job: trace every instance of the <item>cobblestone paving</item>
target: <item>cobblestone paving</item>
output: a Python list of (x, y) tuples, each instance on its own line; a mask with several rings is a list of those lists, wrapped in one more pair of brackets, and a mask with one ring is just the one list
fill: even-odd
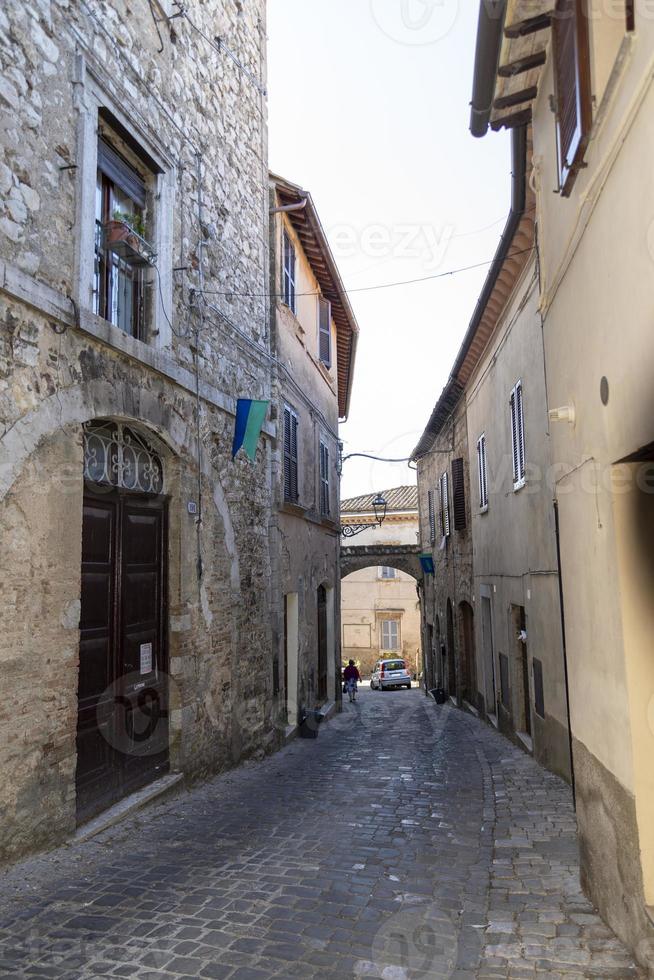
[(209, 978), (239, 980), (295, 978), (410, 980), (417, 978), (604, 978), (641, 976), (624, 950), (579, 891), (573, 816), (567, 787), (494, 732), (450, 706), (438, 707), (419, 692), (366, 692), (313, 741), (297, 741), (281, 753), (154, 806), (87, 843), (72, 845), (14, 867), (0, 883), (0, 976), (15, 978)]

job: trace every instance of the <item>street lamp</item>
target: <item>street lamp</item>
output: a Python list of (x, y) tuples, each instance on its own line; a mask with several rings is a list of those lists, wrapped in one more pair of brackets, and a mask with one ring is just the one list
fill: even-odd
[[(381, 526), (385, 518), (387, 509), (387, 502), (380, 492), (374, 498), (372, 504), (375, 517), (375, 521), (378, 526)], [(349, 538), (354, 536), (374, 526), (369, 523), (364, 524), (341, 524), (341, 532), (344, 537)]]

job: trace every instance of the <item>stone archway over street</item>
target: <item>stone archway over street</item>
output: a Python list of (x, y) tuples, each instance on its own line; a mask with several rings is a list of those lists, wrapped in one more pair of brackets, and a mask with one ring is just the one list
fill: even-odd
[(361, 569), (373, 566), (384, 566), (396, 568), (409, 574), (420, 584), (423, 579), (423, 573), (420, 561), (421, 548), (416, 545), (399, 545), (393, 546), (381, 544), (374, 545), (350, 546), (341, 547), (341, 578)]

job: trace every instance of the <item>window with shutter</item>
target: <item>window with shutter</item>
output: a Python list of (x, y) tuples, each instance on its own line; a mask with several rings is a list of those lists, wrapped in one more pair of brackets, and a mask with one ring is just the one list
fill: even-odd
[(287, 232), (283, 232), (283, 293), (284, 303), (291, 309), (294, 314), (297, 312), (296, 307), (296, 255), (294, 246)]
[(284, 410), (284, 499), (293, 502), (298, 501), (298, 451), (297, 444), (298, 418), (296, 413), (289, 407), (285, 405)]
[(557, 116), (557, 148), (560, 192), (564, 197), (569, 195), (577, 174), (583, 163), (584, 154), (588, 143), (592, 122), (592, 105), (588, 19), (585, 0), (557, 0), (552, 22), (554, 70)]
[(381, 567), (381, 579), (396, 579), (396, 570), (391, 567)]
[(519, 489), (524, 485), (526, 473), (525, 441), (522, 385), (519, 381), (511, 392), (510, 401), (512, 445), (513, 469), (513, 481), (515, 490)]
[(453, 460), (452, 465), (452, 486), (454, 525), (455, 530), (461, 530), (465, 529), (467, 524), (466, 515), (465, 489), (464, 474), (464, 462), (463, 458), (458, 458)]
[(442, 474), (439, 485), (440, 501), (440, 528), (442, 537), (449, 537), (450, 533), (449, 491), (448, 472)]
[(381, 624), (382, 640), (382, 650), (387, 651), (394, 651), (399, 649), (399, 625), (397, 620), (383, 620)]
[(430, 542), (434, 543), (436, 539), (435, 508), (434, 503), (434, 494), (432, 490), (428, 490), (428, 512), (430, 536)]
[(319, 296), (318, 300), (319, 340), (319, 358), (329, 369), (331, 366), (331, 306), (330, 302)]
[(483, 433), (479, 439), (477, 445), (478, 471), (479, 493), (479, 505), (481, 510), (484, 511), (488, 509), (488, 488), (487, 473), (486, 450), (486, 437)]
[(330, 490), (329, 467), (329, 450), (326, 444), (321, 439), (320, 448), (320, 507), (321, 515), (325, 516), (329, 516), (330, 512)]

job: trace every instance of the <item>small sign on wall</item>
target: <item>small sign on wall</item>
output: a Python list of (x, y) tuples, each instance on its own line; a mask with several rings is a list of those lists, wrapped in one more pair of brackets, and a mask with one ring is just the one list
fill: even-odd
[(151, 673), (153, 669), (153, 644), (151, 643), (140, 644), (140, 674), (145, 675)]

